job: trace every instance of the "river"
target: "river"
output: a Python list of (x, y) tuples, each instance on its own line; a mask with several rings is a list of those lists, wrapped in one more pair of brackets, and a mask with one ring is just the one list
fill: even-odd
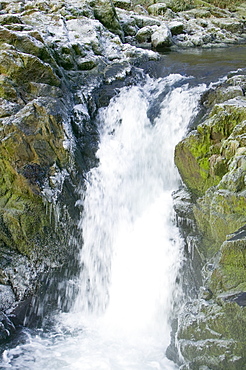
[(34, 329), (23, 328), (19, 340), (4, 347), (0, 369), (27, 369), (34, 370), (49, 369), (114, 370), (147, 370), (156, 369), (171, 370), (179, 368), (164, 355), (170, 340), (170, 320), (174, 303), (178, 301), (182, 293), (176, 279), (183, 261), (183, 242), (175, 223), (172, 202), (172, 192), (179, 187), (180, 181), (173, 159), (174, 147), (186, 133), (189, 125), (199, 112), (199, 99), (210, 83), (214, 83), (231, 71), (244, 67), (245, 47), (233, 47), (228, 49), (174, 52), (163, 54), (160, 61), (146, 64), (142, 69), (145, 73), (141, 82), (134, 86), (122, 87), (106, 107), (100, 108), (97, 117), (100, 139), (97, 155), (99, 165), (86, 174), (86, 189), (79, 189), (83, 210), (78, 228), (82, 234), (84, 243), (80, 254), (81, 274), (72, 284), (76, 284), (78, 292), (69, 312), (61, 312), (53, 317), (53, 325), (50, 331), (46, 328)]

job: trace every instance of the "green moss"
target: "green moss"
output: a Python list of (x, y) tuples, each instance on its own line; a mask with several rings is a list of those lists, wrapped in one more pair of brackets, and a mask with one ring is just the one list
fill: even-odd
[(211, 287), (215, 292), (236, 290), (237, 291), (241, 289), (246, 283), (246, 239), (233, 240), (233, 239), (224, 242), (220, 250), (220, 258), (218, 262), (218, 266), (213, 273), (211, 279)]
[(220, 246), (226, 239), (226, 236), (236, 231), (246, 223), (246, 200), (245, 196), (226, 190), (217, 190), (216, 188), (212, 188), (207, 191), (203, 197), (197, 200), (197, 203), (194, 208), (194, 214), (198, 228), (204, 237), (204, 241), (206, 248), (206, 255), (211, 257), (218, 251)]
[(192, 131), (187, 137), (176, 146), (175, 153), (175, 162), (179, 170), (181, 176), (186, 185), (197, 195), (201, 196), (209, 187), (218, 185), (222, 178), (228, 170), (229, 160), (235, 151), (231, 142), (231, 152), (224, 142), (232, 133), (234, 129), (245, 121), (246, 117), (246, 101), (244, 97), (241, 97), (222, 104), (215, 105), (210, 114), (209, 118), (204, 122), (198, 126), (196, 131)]
[[(14, 249), (29, 257), (43, 245), (47, 242), (48, 247), (50, 245), (49, 234), (53, 234), (54, 225), (46, 211), (42, 198), (42, 184), (48, 180), (48, 174), (50, 169), (54, 164), (57, 166), (66, 166), (68, 162), (68, 154), (63, 145), (64, 138), (62, 113), (63, 105), (56, 99), (50, 97), (37, 99), (33, 102), (29, 103), (13, 117), (8, 119), (8, 124), (4, 126), (0, 132), (1, 145), (0, 148), (0, 244), (10, 249)], [(41, 257), (43, 253), (39, 253)]]
[(46, 83), (53, 86), (60, 86), (60, 81), (52, 69), (50, 65), (42, 62), (38, 57), (13, 50), (7, 50), (9, 51), (2, 50), (0, 53), (0, 73), (10, 78), (14, 83), (22, 85), (32, 81)]

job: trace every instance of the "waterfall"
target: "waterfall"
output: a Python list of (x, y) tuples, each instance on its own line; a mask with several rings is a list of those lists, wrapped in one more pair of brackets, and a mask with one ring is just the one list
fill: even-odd
[(176, 287), (175, 283), (182, 260), (182, 243), (178, 230), (173, 221), (172, 192), (178, 187), (179, 177), (174, 165), (173, 154), (175, 145), (184, 135), (190, 120), (197, 114), (199, 97), (206, 86), (190, 87), (188, 78), (175, 74), (164, 78), (154, 79), (148, 77), (140, 85), (123, 87), (110, 102), (108, 107), (100, 109), (97, 117), (100, 134), (100, 142), (97, 154), (99, 164), (86, 175), (86, 191), (80, 188), (81, 200), (76, 206), (83, 205), (79, 227), (83, 237), (83, 244), (81, 252), (81, 274), (78, 280), (78, 294), (70, 313), (60, 313), (56, 318), (56, 326), (50, 333), (26, 334), (28, 338), (25, 343), (4, 352), (3, 361), (6, 368), (45, 369), (126, 370), (175, 369), (175, 365), (165, 357), (165, 351), (170, 341), (170, 316)]

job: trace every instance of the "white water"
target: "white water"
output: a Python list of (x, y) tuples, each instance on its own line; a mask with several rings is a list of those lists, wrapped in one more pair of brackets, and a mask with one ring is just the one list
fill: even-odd
[[(81, 263), (83, 267), (79, 281), (79, 293), (71, 311), (67, 313), (62, 313), (56, 317), (56, 328), (47, 335), (27, 335), (26, 343), (4, 352), (3, 357), (2, 368), (23, 369), (138, 370), (165, 369), (176, 369), (176, 366), (165, 357), (165, 351), (170, 341), (170, 326), (169, 319), (171, 314), (173, 299), (177, 295), (175, 282), (182, 259), (182, 243), (173, 221), (171, 192), (178, 187), (178, 175), (173, 162), (173, 153), (175, 145), (183, 136), (191, 118), (195, 115), (200, 94), (205, 87), (190, 88), (184, 78), (179, 75), (171, 75), (163, 79), (154, 80), (148, 79), (145, 85), (123, 88), (107, 107), (100, 111), (101, 139), (98, 152), (99, 166), (91, 170), (87, 178), (87, 189), (83, 203), (84, 209), (79, 227), (83, 234), (84, 244), (81, 253)], [(160, 103), (160, 114), (151, 123), (147, 115), (148, 108), (169, 85), (170, 90)], [(178, 81), (180, 87), (174, 87)]]

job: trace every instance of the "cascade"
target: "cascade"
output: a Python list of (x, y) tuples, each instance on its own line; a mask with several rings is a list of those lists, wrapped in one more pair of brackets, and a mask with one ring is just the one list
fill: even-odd
[(72, 283), (77, 285), (78, 294), (69, 312), (56, 314), (54, 327), (49, 331), (24, 331), (25, 340), (12, 349), (5, 350), (3, 354), (3, 368), (21, 369), (46, 369), (125, 370), (176, 369), (176, 365), (165, 357), (165, 351), (170, 341), (170, 320), (173, 302), (178, 299), (179, 289), (176, 280), (182, 261), (182, 241), (174, 221), (172, 202), (172, 192), (179, 186), (179, 177), (174, 165), (173, 154), (175, 145), (184, 135), (191, 120), (197, 115), (199, 97), (205, 89), (205, 85), (190, 87), (188, 78), (175, 73), (166, 77), (155, 79), (148, 77), (139, 85), (123, 87), (111, 101), (108, 106), (100, 109), (97, 117), (100, 136), (99, 148), (97, 154), (98, 166), (90, 170), (86, 178), (86, 192), (81, 187), (81, 201), (76, 206), (84, 205), (79, 226), (84, 240), (80, 255), (81, 271), (80, 277)]

